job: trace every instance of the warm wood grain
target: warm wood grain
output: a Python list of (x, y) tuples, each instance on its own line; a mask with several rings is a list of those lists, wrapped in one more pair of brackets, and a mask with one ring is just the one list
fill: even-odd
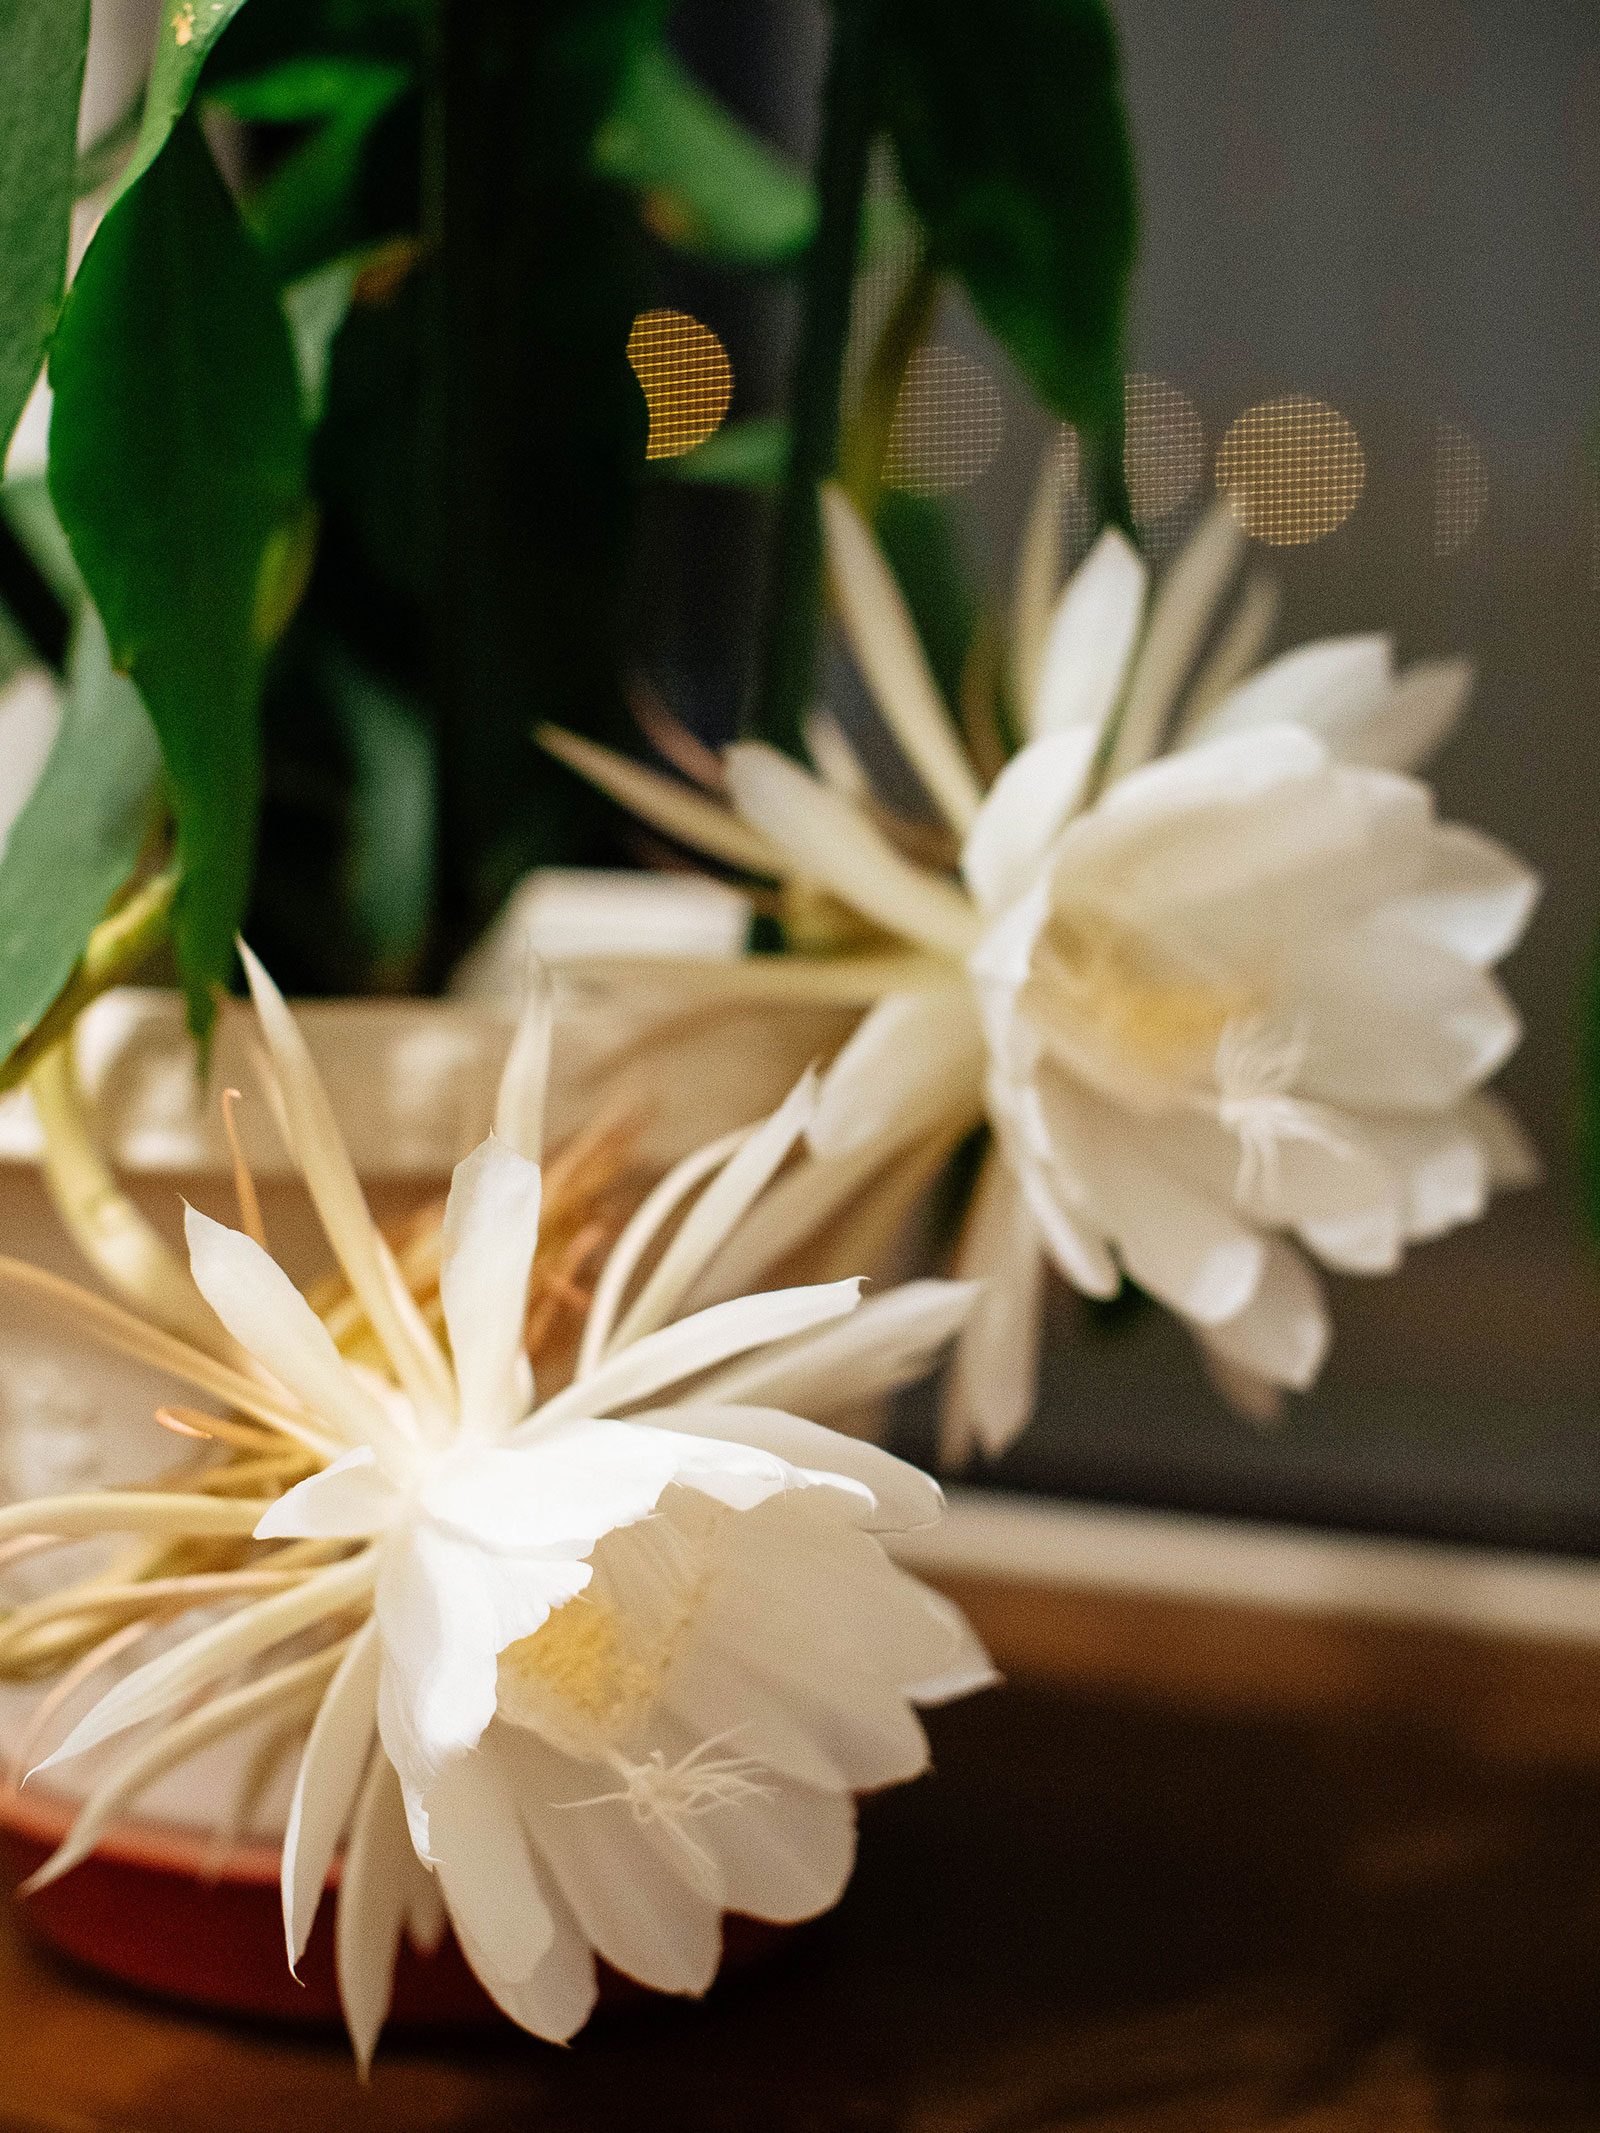
[[(369, 2090), (357, 2086), (339, 2043), (211, 2024), (125, 1999), (54, 1966), (9, 1929), (0, 1940), (0, 2128), (79, 2133), (288, 2133), (288, 2129), (580, 2133), (1221, 2133), (1600, 2128), (1600, 1757), (1580, 1761), (1573, 1743), (1593, 1725), (1591, 1680), (1566, 1682), (1589, 1705), (1557, 1759), (1519, 1752), (1515, 1657), (1457, 1649), (1405, 1632), (1362, 1632), (1359, 1658), (1297, 1625), (1298, 1642), (1263, 1658), (1261, 1696), (1246, 1696), (1237, 1644), (1220, 1676), (1191, 1668), (1187, 1700), (1179, 1696), (1170, 1646), (1183, 1624), (1135, 1608), (1076, 1618), (1079, 1686), (1017, 1686), (935, 1717), (938, 1775), (868, 1807), (858, 1877), (844, 1906), (775, 1967), (692, 2006), (672, 2004), (595, 2025), (566, 2053), (514, 2038), (488, 2052), (386, 2047)], [(1334, 1692), (1294, 1691), (1294, 1668), (1334, 1668)], [(1139, 1685), (1141, 1644), (1164, 1636), (1170, 1650)], [(1197, 1651), (1221, 1634), (1215, 1622), (1189, 1621)]]

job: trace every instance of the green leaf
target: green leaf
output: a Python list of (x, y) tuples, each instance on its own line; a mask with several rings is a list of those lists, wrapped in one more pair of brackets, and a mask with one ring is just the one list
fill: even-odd
[(345, 888), (379, 978), (391, 983), (412, 971), (425, 943), (432, 907), (436, 852), (436, 772), (432, 737), (422, 708), (336, 651), (330, 655), (326, 669), (352, 765), (351, 836)]
[(907, 193), (926, 227), (935, 263), (961, 277), (980, 315), (1008, 349), (1046, 405), (1068, 422), (1114, 436), (1121, 418), (1123, 321), (1136, 233), (1134, 177), (1113, 27), (1102, 0), (914, 0), (883, 0), (884, 112)]
[(76, 166), (76, 128), (89, 26), (89, 0), (0, 0), (0, 460), (39, 373), (63, 291)]
[(600, 173), (642, 194), (647, 220), (658, 236), (682, 249), (730, 264), (779, 265), (795, 259), (808, 245), (816, 224), (816, 201), (806, 175), (752, 132), (692, 78), (666, 45), (657, 43), (638, 54), (625, 74), (618, 99), (595, 141), (595, 163)]
[(174, 915), (178, 959), (197, 1031), (209, 1025), (212, 988), (227, 976), (251, 877), (259, 787), (258, 701), (270, 636), (283, 623), (288, 587), (304, 574), (306, 446), (293, 353), (277, 294), (191, 118), (177, 125), (159, 159), (107, 214), (74, 282), (52, 350), (51, 492), (77, 562), (105, 621), (116, 663), (136, 680), (161, 740), (175, 800), (182, 884)]
[(162, 0), (161, 21), (136, 145), (119, 184), (121, 198), (156, 161), (189, 104), (203, 65), (217, 41), (245, 0)]
[(0, 487), (0, 512), (66, 611), (74, 616), (88, 595), (52, 502), (46, 476), (41, 473), (16, 478)]
[(7, 1055), (29, 1034), (65, 987), (93, 929), (132, 873), (152, 824), (162, 758), (150, 721), (133, 684), (113, 671), (103, 629), (90, 608), (81, 617), (59, 733), (38, 782), (14, 823), (0, 859), (0, 1056)]
[(666, 478), (695, 483), (762, 490), (776, 488), (782, 479), (789, 449), (789, 426), (781, 415), (761, 415), (726, 424), (704, 442), (680, 458), (656, 462), (656, 471)]
[(283, 161), (260, 192), (246, 203), (245, 213), (280, 281), (298, 278), (355, 247), (361, 235), (356, 223), (356, 202), (367, 144), (376, 125), (413, 83), (411, 69), (399, 63), (355, 57), (311, 56), (285, 61), (258, 74), (223, 82), (212, 98), (244, 121), (285, 125), (315, 122), (317, 130)]
[(292, 336), (306, 422), (313, 429), (320, 423), (325, 407), (333, 343), (349, 311), (356, 284), (366, 260), (362, 254), (333, 261), (283, 288), (282, 299)]
[(314, 54), (285, 60), (252, 75), (228, 78), (209, 91), (210, 99), (244, 122), (290, 125), (334, 119), (374, 101), (387, 102), (400, 93), (410, 78), (409, 69), (396, 63), (353, 56)]

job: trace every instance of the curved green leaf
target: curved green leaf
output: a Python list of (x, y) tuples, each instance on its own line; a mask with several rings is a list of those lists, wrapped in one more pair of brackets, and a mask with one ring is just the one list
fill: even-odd
[(186, 111), (206, 58), (245, 0), (162, 0), (161, 21), (137, 140), (119, 185), (119, 196), (126, 193), (161, 154), (176, 124)]
[(693, 79), (665, 44), (654, 44), (637, 55), (627, 68), (617, 101), (594, 142), (597, 171), (643, 195), (647, 219), (658, 236), (680, 248), (731, 264), (779, 265), (795, 259), (808, 245), (816, 224), (815, 196), (805, 174), (747, 128)]
[(59, 733), (38, 782), (14, 823), (0, 859), (0, 1058), (6, 1057), (33, 1030), (66, 985), (96, 924), (132, 873), (150, 828), (161, 769), (161, 751), (135, 686), (113, 670), (99, 618), (86, 608), (80, 622)]
[(696, 484), (764, 490), (775, 489), (782, 480), (789, 449), (789, 426), (784, 416), (771, 414), (747, 417), (724, 425), (683, 457), (656, 462), (656, 471), (664, 477)]
[(143, 179), (109, 211), (74, 281), (52, 349), (51, 494), (84, 578), (103, 616), (116, 664), (135, 679), (159, 735), (173, 789), (183, 880), (173, 919), (178, 957), (197, 1030), (209, 1024), (211, 989), (227, 976), (251, 877), (259, 786), (258, 702), (270, 634), (286, 617), (285, 587), (304, 572), (306, 446), (294, 356), (276, 291), (191, 118), (183, 120)]
[(76, 128), (89, 26), (89, 0), (0, 0), (0, 459), (41, 369), (63, 291), (76, 172)]
[(1091, 430), (1116, 434), (1123, 387), (1122, 330), (1137, 229), (1134, 180), (1114, 30), (1102, 0), (922, 0), (883, 0), (884, 117), (895, 144), (905, 189), (927, 229), (935, 262), (960, 276), (981, 316), (1009, 350), (1043, 401), (1063, 419)]

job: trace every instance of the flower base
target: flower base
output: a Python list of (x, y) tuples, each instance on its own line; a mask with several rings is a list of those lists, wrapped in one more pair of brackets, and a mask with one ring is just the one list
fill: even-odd
[[(220, 2013), (316, 2026), (341, 2022), (335, 1977), (333, 1903), (324, 1899), (296, 1980), (286, 1968), (277, 1847), (256, 1842), (221, 1847), (208, 1835), (168, 1825), (130, 1821), (116, 1826), (83, 1865), (20, 1904), (27, 1926), (43, 1942), (97, 1973), (140, 1991)], [(403, 1942), (396, 1968), (390, 2030), (469, 2033), (511, 2026), (479, 1984), (449, 1933), (432, 1957)], [(13, 1887), (41, 1865), (65, 1834), (78, 1804), (46, 1792), (0, 1787), (0, 1862)], [(725, 1925), (723, 1971), (746, 1969), (771, 1955), (792, 1929), (731, 1915)], [(600, 1964), (599, 2007), (612, 2010), (649, 2001), (655, 1994)]]

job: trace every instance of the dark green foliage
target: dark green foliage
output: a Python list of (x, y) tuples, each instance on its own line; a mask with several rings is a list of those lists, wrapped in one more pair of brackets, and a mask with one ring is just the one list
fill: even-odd
[(816, 223), (816, 200), (806, 176), (746, 128), (690, 76), (665, 44), (643, 47), (625, 71), (617, 100), (595, 142), (595, 160), (600, 172), (641, 194), (651, 228), (678, 247), (727, 264), (770, 266), (792, 262), (808, 244)]
[(104, 620), (116, 665), (134, 678), (160, 737), (174, 801), (183, 878), (174, 917), (177, 956), (197, 1029), (208, 1025), (212, 988), (227, 977), (251, 879), (260, 773), (257, 705), (267, 651), (291, 606), (306, 559), (305, 443), (293, 353), (274, 286), (224, 187), (193, 119), (182, 119), (147, 172), (109, 211), (78, 273), (52, 348), (51, 493), (78, 565)]
[(11, 830), (0, 863), (0, 1059), (32, 1030), (66, 984), (91, 932), (133, 872), (153, 819), (162, 757), (135, 687), (112, 669), (102, 629), (90, 610), (81, 619), (58, 738), (38, 782)]
[(1004, 343), (1042, 400), (1063, 419), (1096, 432), (1117, 429), (1123, 377), (1122, 327), (1136, 228), (1134, 182), (1113, 27), (1102, 0), (899, 0), (882, 0), (884, 111), (907, 192), (927, 230), (936, 263), (959, 276), (983, 319)]
[(0, 460), (38, 375), (61, 300), (76, 175), (76, 125), (89, 27), (89, 0), (0, 0)]

